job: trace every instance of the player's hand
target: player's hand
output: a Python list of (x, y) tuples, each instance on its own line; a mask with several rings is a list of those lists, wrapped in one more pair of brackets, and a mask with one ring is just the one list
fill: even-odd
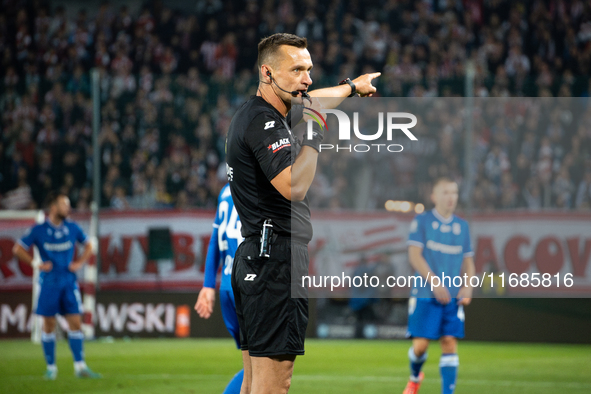
[(194, 308), (198, 314), (202, 318), (207, 319), (212, 315), (215, 302), (215, 289), (206, 287), (203, 287), (200, 292), (196, 303)]
[(360, 76), (352, 81), (355, 85), (357, 93), (362, 97), (370, 97), (376, 92), (376, 88), (372, 84), (372, 80), (380, 76), (381, 75), (380, 71), (375, 73), (371, 73)]
[(52, 267), (52, 263), (49, 261), (45, 262), (42, 262), (38, 267), (40, 271), (47, 272), (51, 271), (53, 266)]
[(441, 286), (435, 287), (433, 289), (433, 293), (438, 302), (444, 305), (448, 304), (451, 300), (451, 296), (450, 296), (449, 292), (445, 286), (439, 285)]
[(68, 268), (70, 272), (75, 272), (77, 271), (83, 266), (84, 262), (84, 261), (75, 260), (70, 264)]
[(472, 295), (472, 288), (470, 287), (462, 287), (459, 291), (457, 297), (458, 301), (457, 302), (458, 305), (462, 305), (466, 306), (470, 304), (471, 303)]

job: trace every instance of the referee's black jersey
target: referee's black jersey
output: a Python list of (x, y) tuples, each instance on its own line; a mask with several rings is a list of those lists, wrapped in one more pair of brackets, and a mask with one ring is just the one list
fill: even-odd
[(296, 140), (292, 135), (286, 120), (274, 107), (258, 96), (251, 96), (249, 100), (240, 107), (233, 118), (227, 136), (227, 171), (234, 203), (242, 224), (242, 236), (259, 235), (264, 219), (271, 219), (276, 233), (307, 243), (312, 237), (312, 229), (307, 195), (303, 201), (289, 201), (280, 194), (270, 182), (274, 178), (286, 168), (293, 164), (300, 147)]

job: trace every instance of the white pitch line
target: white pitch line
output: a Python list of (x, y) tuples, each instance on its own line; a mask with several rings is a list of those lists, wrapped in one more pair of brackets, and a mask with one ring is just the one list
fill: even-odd
[[(494, 380), (478, 380), (458, 378), (458, 385), (493, 385), (514, 386), (537, 387), (553, 387), (555, 386), (573, 388), (587, 388), (591, 389), (591, 383), (571, 382), (530, 381)], [(293, 380), (330, 380), (365, 381), (388, 382), (405, 382), (409, 379), (406, 377), (400, 377), (394, 376), (390, 377), (384, 376), (345, 376), (323, 375), (294, 375)], [(439, 378), (427, 378), (423, 381), (430, 382), (439, 381)]]
[[(509, 387), (515, 386), (533, 388), (531, 387), (545, 388), (556, 387), (578, 389), (591, 389), (591, 383), (573, 382), (530, 381), (512, 380), (485, 380), (465, 379), (459, 378), (457, 385), (482, 386), (499, 385)], [(369, 382), (382, 382), (386, 383), (390, 382), (394, 383), (407, 381), (408, 377), (386, 376), (352, 376), (330, 375), (320, 375), (296, 374), (293, 378), (294, 381), (349, 381), (356, 382), (360, 381)], [(141, 380), (155, 380), (164, 379), (187, 380), (227, 380), (232, 375), (207, 374), (114, 374), (112, 376), (118, 379)], [(20, 376), (8, 377), (8, 379), (29, 380), (41, 380), (43, 376), (37, 375), (24, 375)], [(424, 381), (430, 383), (439, 382), (439, 378), (428, 378)], [(108, 380), (109, 375), (103, 377)]]

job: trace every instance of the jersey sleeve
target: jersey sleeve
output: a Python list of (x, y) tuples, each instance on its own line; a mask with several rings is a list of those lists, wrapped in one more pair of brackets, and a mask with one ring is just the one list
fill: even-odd
[(409, 231), (409, 237), (406, 245), (411, 245), (420, 247), (424, 249), (426, 236), (425, 234), (424, 221), (421, 216), (416, 216), (411, 223)]
[(218, 231), (219, 223), (216, 224), (219, 216), (216, 211), (216, 221), (213, 225), (213, 229), (208, 247), (205, 266), (204, 275), (204, 287), (212, 288), (216, 288), (216, 278), (220, 262), (220, 254), (218, 242)]
[(219, 209), (220, 205), (220, 204), (223, 200), (223, 196), (224, 192), (226, 189), (226, 187), (223, 187), (218, 196), (217, 203), (217, 208), (215, 217), (212, 225), (216, 230), (221, 224), (222, 220)]
[(38, 237), (39, 227), (35, 226), (29, 229), (28, 229), (24, 236), (16, 242), (26, 249), (28, 249), (37, 241)]
[(292, 144), (292, 138), (290, 133), (280, 118), (268, 112), (263, 112), (255, 117), (247, 129), (245, 138), (248, 145), (253, 152), (263, 172), (269, 181), (273, 179), (286, 168), (292, 164), (292, 151), (295, 147)]
[(88, 237), (82, 229), (78, 224), (74, 223), (74, 227), (76, 230), (76, 241), (82, 244), (84, 244), (88, 242)]
[(472, 248), (469, 227), (467, 223), (464, 223), (464, 231), (461, 232), (464, 234), (463, 249), (463, 256), (466, 257), (472, 257), (474, 256), (474, 252)]

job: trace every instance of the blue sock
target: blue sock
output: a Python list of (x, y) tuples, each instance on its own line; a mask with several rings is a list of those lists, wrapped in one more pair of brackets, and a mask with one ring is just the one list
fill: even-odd
[(410, 362), (411, 375), (411, 379), (413, 378), (418, 379), (418, 377), (423, 365), (425, 362), (427, 358), (427, 352), (425, 352), (422, 356), (418, 357), (415, 354), (413, 346), (411, 346), (409, 350), (408, 355)]
[(440, 372), (442, 379), (442, 394), (453, 394), (455, 387), (459, 363), (459, 359), (457, 354), (442, 354), (440, 361)]
[(75, 362), (79, 362), (84, 360), (83, 347), (83, 343), (84, 337), (83, 333), (79, 330), (75, 331), (68, 331), (68, 339), (70, 348)]
[(55, 365), (55, 350), (56, 338), (55, 333), (49, 333), (42, 332), (41, 338), (42, 346), (46, 362), (48, 366)]
[(229, 383), (225, 389), (223, 393), (224, 394), (239, 394), (241, 389), (243, 379), (244, 371), (245, 370), (242, 370), (237, 373)]

